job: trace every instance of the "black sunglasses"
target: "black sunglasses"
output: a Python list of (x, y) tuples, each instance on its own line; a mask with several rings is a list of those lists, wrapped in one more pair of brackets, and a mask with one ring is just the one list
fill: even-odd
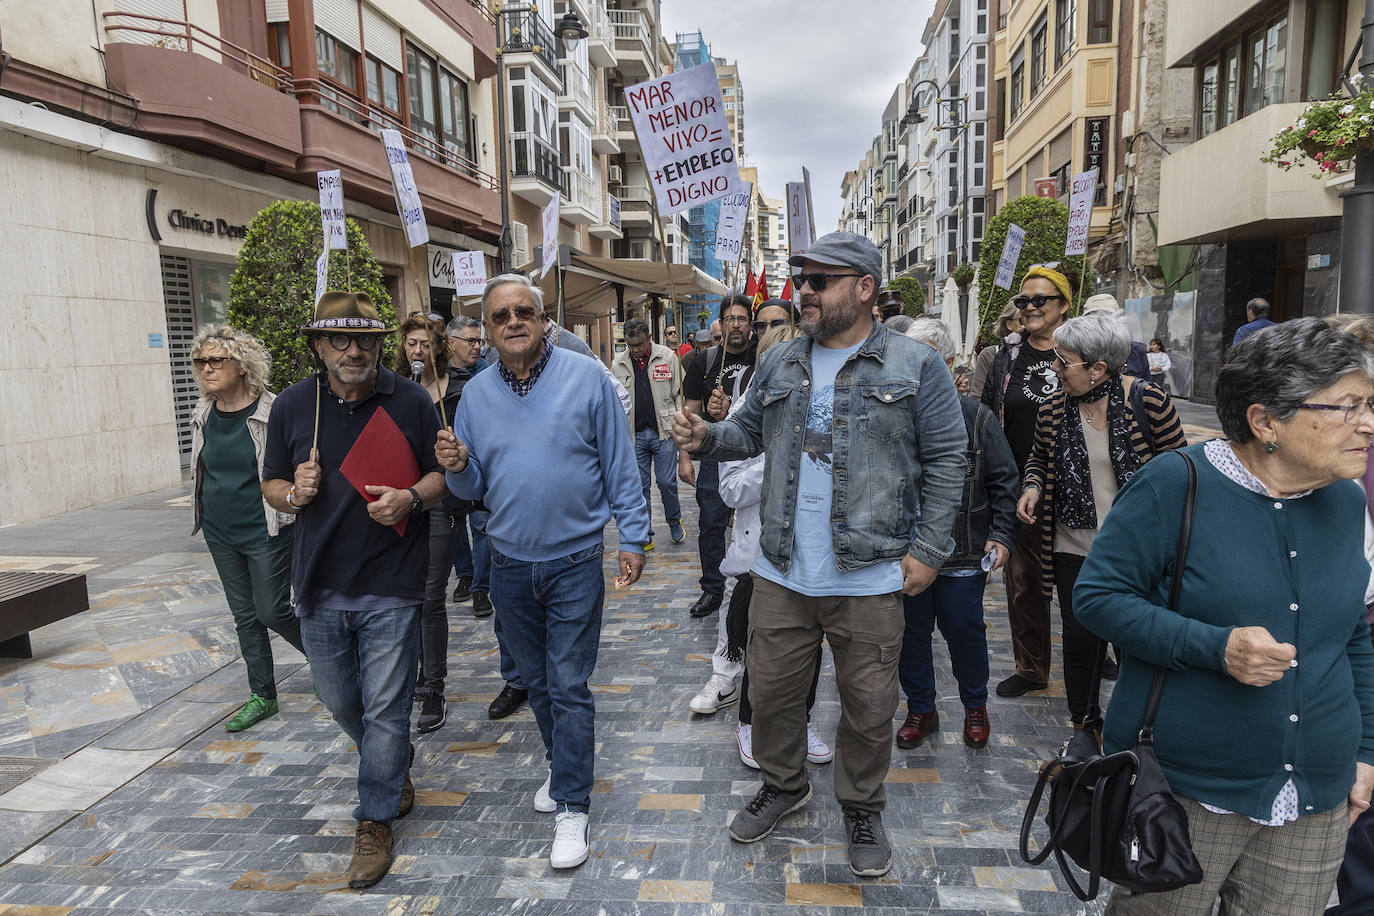
[(865, 276), (857, 273), (839, 274), (811, 273), (813, 274), (799, 273), (792, 275), (794, 289), (800, 291), (805, 284), (809, 283), (814, 291), (823, 292), (831, 280), (845, 278), (856, 278)]
[(340, 352), (346, 352), (352, 343), (356, 342), (360, 350), (369, 352), (375, 349), (382, 335), (368, 334), (356, 334), (336, 333), (325, 336), (332, 348)]
[(1052, 295), (1018, 296), (1011, 300), (1012, 304), (1019, 310), (1023, 310), (1032, 307), (1039, 309), (1043, 309), (1048, 302), (1054, 300), (1061, 300), (1065, 297), (1061, 295), (1056, 294)]
[(512, 312), (518, 320), (525, 322), (533, 320), (538, 312), (531, 306), (518, 306), (513, 309), (503, 309), (493, 312), (488, 315), (489, 320), (496, 326), (503, 326), (511, 320)]
[(215, 357), (197, 358), (193, 358), (192, 363), (198, 368), (204, 368), (207, 364), (212, 367), (218, 369), (222, 367), (227, 360), (231, 358), (227, 356), (213, 356)]
[(776, 318), (769, 321), (757, 320), (752, 323), (753, 332), (757, 335), (761, 335), (771, 328), (782, 326), (789, 324), (789, 319), (785, 318)]

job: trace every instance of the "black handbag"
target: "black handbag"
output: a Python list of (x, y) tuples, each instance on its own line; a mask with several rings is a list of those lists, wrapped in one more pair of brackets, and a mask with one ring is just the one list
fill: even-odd
[[(1099, 694), (1106, 644), (1099, 641), (1093, 672), (1090, 706), (1081, 731), (1076, 731), (1060, 756), (1043, 765), (1024, 814), (1018, 851), (1025, 862), (1037, 866), (1053, 853), (1068, 884), (1079, 899), (1086, 901), (1098, 896), (1101, 878), (1138, 893), (1167, 891), (1201, 882), (1203, 874), (1191, 847), (1186, 814), (1172, 794), (1153, 749), (1153, 724), (1161, 700), (1166, 671), (1156, 667), (1136, 745), (1114, 754), (1103, 754), (1098, 743), (1102, 722)], [(1180, 452), (1188, 467), (1188, 488), (1179, 532), (1168, 605), (1171, 610), (1177, 607), (1192, 525), (1197, 485), (1196, 469), (1190, 457)], [(1045, 818), (1051, 836), (1033, 856), (1028, 848), (1031, 831), (1047, 786), (1050, 797)], [(1074, 875), (1069, 859), (1088, 873), (1086, 891)]]

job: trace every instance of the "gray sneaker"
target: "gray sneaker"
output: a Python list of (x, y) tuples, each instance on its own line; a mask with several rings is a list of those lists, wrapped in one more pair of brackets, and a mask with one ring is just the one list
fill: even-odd
[(851, 869), (857, 876), (876, 877), (884, 875), (890, 870), (892, 862), (892, 848), (882, 825), (880, 813), (867, 811), (852, 807), (843, 807), (843, 813), (848, 841), (848, 851)]
[(744, 843), (753, 843), (763, 839), (772, 833), (778, 821), (786, 815), (802, 808), (812, 795), (809, 783), (804, 789), (793, 792), (785, 792), (768, 784), (764, 783), (750, 802), (736, 814), (729, 827), (729, 833), (732, 839)]

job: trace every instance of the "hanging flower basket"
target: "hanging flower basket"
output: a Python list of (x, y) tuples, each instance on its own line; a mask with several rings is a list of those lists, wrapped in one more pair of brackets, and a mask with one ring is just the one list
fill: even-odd
[[(1351, 168), (1357, 155), (1374, 151), (1374, 84), (1352, 97), (1340, 95), (1310, 103), (1294, 123), (1275, 135), (1270, 150), (1260, 159), (1286, 170), (1314, 163), (1317, 170), (1313, 177), (1318, 179)], [(1354, 80), (1357, 87), (1364, 81), (1357, 75)]]

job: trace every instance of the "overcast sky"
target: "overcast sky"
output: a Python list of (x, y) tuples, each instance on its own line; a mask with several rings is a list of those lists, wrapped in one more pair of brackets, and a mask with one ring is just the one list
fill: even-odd
[(745, 153), (757, 166), (764, 195), (782, 199), (786, 181), (801, 181), (803, 165), (810, 169), (817, 233), (835, 230), (840, 210), (840, 182), (845, 172), (855, 167), (880, 129), (882, 111), (898, 82), (905, 77), (921, 50), (921, 35), (935, 0), (662, 0), (663, 33), (671, 43), (676, 33), (701, 31), (714, 56), (737, 62), (745, 95)]

